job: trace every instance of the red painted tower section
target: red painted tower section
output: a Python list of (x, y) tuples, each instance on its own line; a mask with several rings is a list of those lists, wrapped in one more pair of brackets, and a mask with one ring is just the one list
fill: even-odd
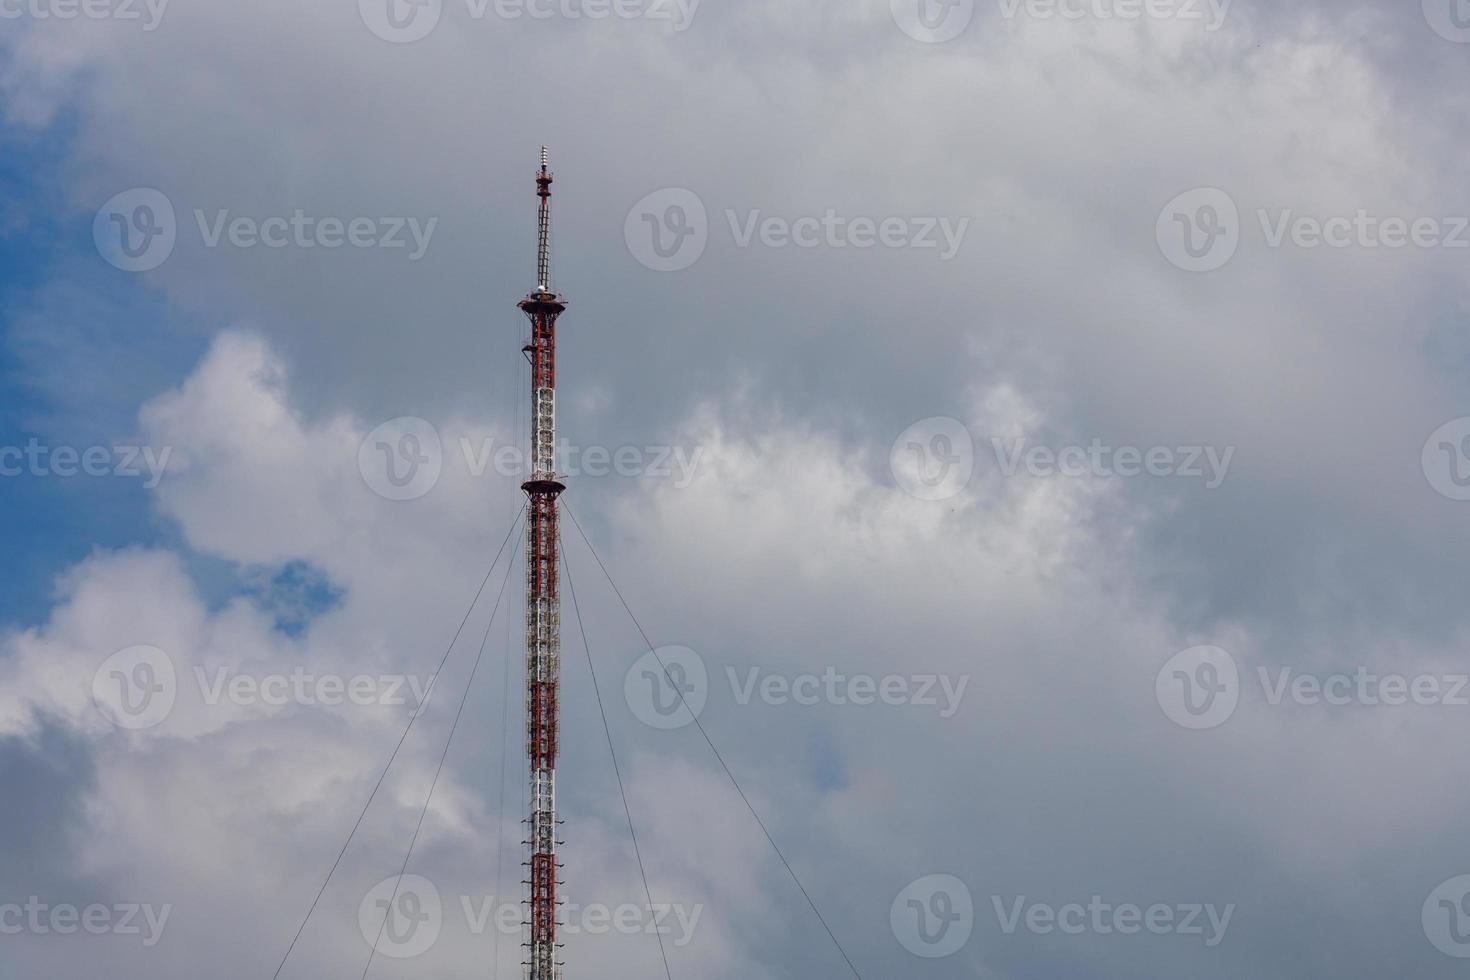
[(550, 202), (553, 177), (548, 168), (547, 149), (543, 147), (536, 183), (539, 200), (537, 286), (519, 305), (531, 321), (531, 341), (522, 349), (531, 365), (531, 477), (521, 486), (528, 498), (526, 640), (527, 658), (527, 745), (530, 768), (529, 871), (530, 940), (526, 974), (528, 980), (561, 980), (563, 972), (557, 956), (558, 875), (555, 776), (559, 740), (560, 618), (558, 575), (558, 497), (566, 489), (555, 474), (556, 410), (555, 334), (558, 316), (567, 308), (564, 300), (550, 289)]

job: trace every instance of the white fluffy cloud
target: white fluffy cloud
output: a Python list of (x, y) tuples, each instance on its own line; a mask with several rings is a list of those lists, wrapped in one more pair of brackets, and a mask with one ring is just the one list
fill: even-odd
[[(1420, 759), (1452, 730), (1451, 709), (1332, 716), (1248, 698), (1229, 726), (1200, 738), (1170, 725), (1153, 701), (1153, 674), (1173, 651), (1204, 639), (1233, 649), (1247, 671), (1269, 656), (1246, 630), (1180, 637), (1116, 569), (1121, 545), (1094, 533), (1099, 510), (1123, 504), (1114, 481), (1005, 478), (992, 469), (952, 503), (915, 501), (879, 473), (883, 467), (806, 428), (786, 425), (737, 399), (691, 416), (678, 437), (706, 454), (691, 486), (649, 480), (638, 493), (573, 492), (570, 498), (657, 638), (696, 646), (712, 670), (708, 727), (840, 933), (868, 962), (898, 962), (880, 934), (890, 896), (941, 861), (982, 889), (1119, 888), (1214, 898), (1225, 885), (1213, 875), (1127, 869), (1096, 853), (1083, 869), (1009, 858), (1062, 837), (1092, 778), (1170, 786), (1171, 812), (1138, 811), (1127, 799), (1093, 823), (1094, 840), (1126, 854), (1181, 820), (1244, 840), (1296, 874), (1333, 875), (1332, 853), (1368, 846), (1403, 816), (1377, 801), (1432, 793), (1417, 830), (1431, 836), (1453, 829), (1431, 814), (1464, 805), (1463, 794)], [(124, 951), (121, 970), (182, 971), (205, 944), (226, 943), (253, 974), (267, 968), (387, 755), (409, 708), (207, 704), (195, 672), (358, 674), (429, 672), (500, 533), (485, 526), (514, 488), (447, 465), (441, 485), (423, 500), (393, 504), (371, 493), (356, 464), (366, 426), (344, 416), (308, 423), (290, 406), (294, 380), (257, 335), (224, 333), (188, 381), (145, 407), (140, 430), (183, 460), (157, 493), (162, 511), (179, 522), (190, 548), (243, 564), (308, 560), (343, 585), (345, 598), (293, 639), (250, 596), (205, 600), (183, 554), (157, 550), (97, 554), (67, 575), (48, 623), (5, 639), (5, 731), (24, 734), (43, 711), (84, 734), (99, 764), (75, 871), (127, 882), (132, 896), (176, 905), (165, 945)], [(671, 951), (683, 969), (722, 975), (783, 975), (763, 950), (786, 950), (810, 923), (755, 826), (693, 734), (641, 731), (620, 699), (622, 670), (639, 652), (578, 540), (569, 545), (658, 898), (704, 909), (694, 943)], [(468, 759), (495, 759), (499, 664), (492, 655), (418, 850), (452, 908), (444, 939), (420, 965), (469, 977), (490, 941), (460, 926), (457, 895), (493, 896), (496, 833), (517, 842), (516, 791), (503, 830), (496, 830), (495, 790)], [(352, 926), (361, 894), (392, 870), (421, 801), (483, 621), (483, 610), (384, 793), (300, 956), (321, 966), (366, 953)], [(568, 772), (567, 792), (573, 900), (638, 901), (640, 891), (580, 663), (579, 641), (568, 629)], [(734, 680), (752, 668), (792, 676), (833, 669), (849, 674), (965, 677), (961, 709), (948, 719), (920, 707), (739, 703)], [(91, 678), (107, 655), (136, 643), (165, 649), (179, 672), (179, 702), (165, 723), (141, 733), (113, 730), (92, 700)], [(648, 937), (618, 937), (603, 947), (582, 936), (570, 947), (588, 977), (650, 967)], [(969, 423), (978, 430), (1027, 432), (1040, 418), (1010, 391), (976, 390)], [(1291, 817), (1325, 804), (1352, 812), (1329, 837)], [(75, 962), (73, 948), (33, 943), (16, 955), (37, 968)], [(1444, 659), (1399, 653), (1396, 668), (1447, 669)], [(969, 953), (1001, 970), (1014, 952)], [(808, 945), (803, 962), (822, 964), (823, 944)], [(1365, 765), (1379, 774), (1371, 784), (1353, 777)], [(444, 432), (489, 430), (449, 421)]]
[[(559, 154), (557, 270), (575, 302), (566, 319), (564, 430), (580, 442), (664, 441), (705, 450), (693, 483), (586, 481), (568, 497), (656, 640), (698, 649), (713, 676), (706, 723), (833, 925), (871, 975), (1281, 976), (1448, 972), (1416, 922), (1428, 889), (1470, 865), (1457, 833), (1468, 803), (1445, 767), (1460, 726), (1456, 709), (1269, 705), (1256, 669), (1453, 675), (1463, 636), (1463, 523), (1426, 490), (1417, 457), (1427, 433), (1464, 410), (1458, 254), (1268, 249), (1255, 213), (1463, 215), (1458, 50), (1430, 33), (1416, 9), (1305, 7), (1291, 14), (1236, 5), (1227, 29), (1207, 38), (1178, 24), (1076, 24), (980, 15), (962, 41), (925, 48), (894, 29), (883, 1), (847, 8), (707, 4), (683, 34), (637, 23), (473, 22), (454, 4), (432, 39), (400, 48), (371, 37), (351, 5), (178, 3), (151, 35), (112, 24), (28, 24), (0, 41), (0, 87), (11, 124), (75, 123), (63, 191), (82, 213), (129, 185), (161, 187), (179, 209), (181, 246), (147, 282), (210, 329), (235, 321), (178, 389), (157, 394), (135, 420), (143, 440), (175, 451), (155, 503), (180, 543), (96, 554), (65, 575), (48, 620), (0, 640), (0, 734), (29, 738), (45, 716), (79, 736), (97, 761), (78, 846), (56, 862), (138, 900), (177, 904), (167, 942), (150, 951), (25, 939), (3, 953), (34, 973), (76, 972), (105, 958), (114, 976), (191, 976), (223, 953), (244, 977), (268, 971), (390, 749), (408, 709), (205, 704), (193, 671), (430, 672), (516, 508), (512, 478), (472, 475), (458, 446), (515, 441), (514, 387), (498, 377), (514, 342), (512, 298), (528, 284), (528, 164), (541, 141)], [(642, 651), (570, 527), (567, 539), (658, 895), (710, 906), (694, 945), (674, 951), (679, 976), (843, 976), (832, 951), (693, 732), (649, 732), (619, 703), (623, 671)], [(498, 827), (499, 655), (516, 626), (495, 641), (421, 843), (422, 867), (449, 894), (493, 891), (494, 840), (519, 841), (517, 798)], [(462, 649), (302, 948), (301, 975), (329, 974), (366, 952), (355, 923), (358, 898), (397, 866), (469, 664)], [(639, 896), (576, 637), (568, 630), (567, 871), (573, 896)], [(1112, 901), (1238, 902), (1231, 940), (1205, 958), (1185, 942), (1001, 934), (989, 912), (992, 895), (1083, 901), (1101, 891)], [(1044, 443), (1235, 446), (1235, 470), (1223, 491), (1138, 481), (1001, 476), (985, 459), (990, 436)], [(299, 208), (318, 216), (408, 214), (442, 219), (423, 263), (393, 255), (204, 248), (193, 210), (263, 217)], [(948, 215), (973, 219), (961, 257), (736, 247), (724, 211), (794, 218), (831, 209), (847, 215)], [(905, 706), (739, 704), (728, 677), (765, 673), (940, 674), (969, 681), (954, 717)], [(957, 873), (974, 888), (982, 922), (962, 959), (931, 965), (908, 958), (888, 932), (889, 902), (916, 876)], [(886, 470), (890, 440), (917, 417), (957, 415), (976, 433), (983, 465), (966, 493), (938, 504), (903, 495)], [(654, 276), (635, 263), (621, 240), (628, 206), (656, 186), (694, 189), (711, 212), (711, 251), (686, 275)], [(1206, 277), (1181, 273), (1160, 254), (1153, 227), (1165, 201), (1198, 185), (1226, 188), (1242, 210), (1246, 240), (1230, 266)], [(1206, 642), (1232, 651), (1246, 683), (1236, 716), (1215, 732), (1182, 731), (1155, 704), (1154, 675), (1173, 653)], [(110, 654), (142, 643), (166, 651), (182, 680), (175, 712), (153, 730), (117, 732), (92, 703), (93, 674)], [(385, 417), (428, 416), (446, 447), (439, 484), (421, 501), (385, 501), (364, 483), (358, 447)], [(302, 562), (342, 591), (298, 636), (277, 628), (270, 601), (232, 587)], [(422, 961), (377, 964), (378, 975), (480, 975), (489, 941), (457, 930)], [(572, 976), (618, 976), (658, 969), (646, 939), (572, 945)]]

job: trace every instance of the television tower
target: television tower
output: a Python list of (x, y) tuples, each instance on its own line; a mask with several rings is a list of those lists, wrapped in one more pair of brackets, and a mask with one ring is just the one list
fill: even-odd
[(531, 366), (531, 473), (522, 487), (528, 498), (526, 642), (527, 658), (527, 744), (530, 769), (529, 860), (529, 916), (530, 938), (526, 980), (561, 980), (563, 972), (557, 956), (558, 873), (555, 774), (559, 740), (560, 614), (558, 579), (558, 497), (567, 487), (556, 478), (555, 373), (555, 333), (557, 320), (567, 303), (551, 289), (550, 250), (550, 202), (553, 177), (548, 167), (548, 151), (543, 145), (536, 181), (539, 202), (536, 288), (518, 304), (531, 320), (531, 341), (522, 349)]

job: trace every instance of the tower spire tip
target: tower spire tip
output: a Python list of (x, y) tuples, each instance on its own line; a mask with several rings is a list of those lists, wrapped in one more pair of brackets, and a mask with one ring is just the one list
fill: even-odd
[(537, 191), (540, 202), (538, 221), (538, 247), (537, 280), (538, 292), (550, 292), (550, 208), (551, 186), (553, 178), (549, 170), (549, 149), (544, 143), (541, 147), (540, 162), (540, 170), (536, 177)]

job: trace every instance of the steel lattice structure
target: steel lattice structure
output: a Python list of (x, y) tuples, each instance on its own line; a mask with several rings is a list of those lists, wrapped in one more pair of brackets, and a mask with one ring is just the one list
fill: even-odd
[(552, 178), (546, 150), (543, 146), (536, 181), (539, 200), (537, 287), (517, 305), (529, 316), (532, 337), (523, 350), (531, 366), (531, 474), (522, 487), (528, 498), (526, 636), (527, 665), (527, 744), (530, 769), (529, 860), (529, 954), (526, 964), (527, 980), (561, 980), (564, 970), (556, 957), (559, 872), (555, 780), (559, 735), (560, 639), (560, 604), (558, 582), (558, 499), (566, 486), (555, 477), (556, 397), (555, 333), (558, 316), (567, 308), (564, 299), (550, 289), (550, 207)]

